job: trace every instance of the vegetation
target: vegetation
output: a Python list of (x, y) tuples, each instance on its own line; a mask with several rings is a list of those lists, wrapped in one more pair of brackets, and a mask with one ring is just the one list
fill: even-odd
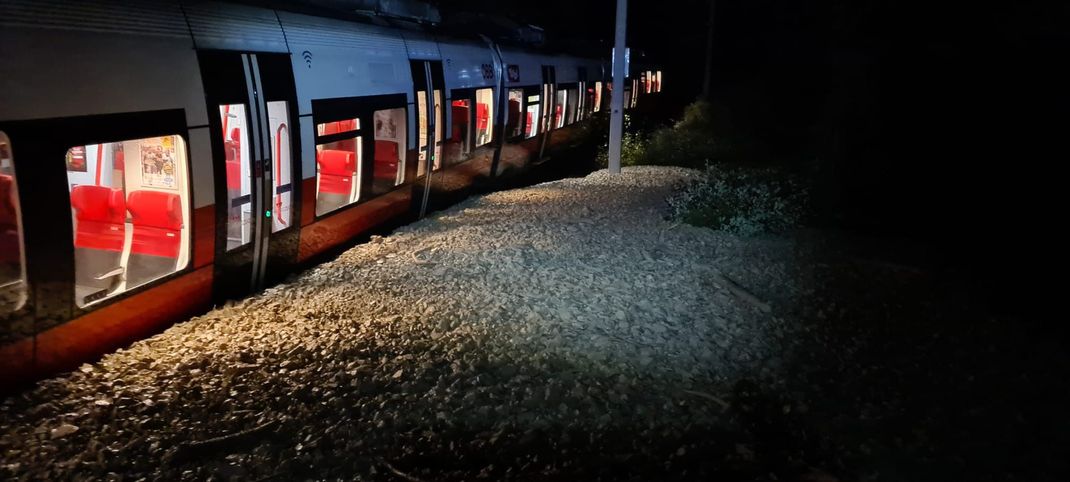
[(808, 191), (798, 179), (778, 169), (719, 166), (710, 164), (703, 172), (699, 180), (684, 189), (669, 201), (674, 219), (694, 225), (705, 226), (743, 236), (752, 236), (767, 233), (783, 233), (800, 224), (806, 212)]
[[(779, 166), (746, 154), (735, 143), (720, 135), (713, 106), (704, 100), (687, 105), (682, 119), (671, 126), (654, 127), (640, 124), (633, 116), (625, 115), (625, 133), (622, 139), (622, 166), (647, 165), (669, 165), (700, 169), (702, 173), (696, 182), (686, 187), (669, 201), (674, 220), (721, 230), (744, 236), (786, 232), (801, 223), (807, 212), (809, 191), (802, 179)], [(608, 165), (608, 153), (604, 148), (598, 160), (603, 166)]]

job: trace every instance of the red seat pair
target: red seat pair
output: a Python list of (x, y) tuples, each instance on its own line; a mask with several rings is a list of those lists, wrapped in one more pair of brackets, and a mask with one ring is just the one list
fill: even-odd
[(319, 192), (324, 193), (349, 195), (352, 190), (353, 177), (356, 172), (356, 159), (353, 151), (324, 149), (317, 152), (317, 162), (319, 169)]
[(105, 251), (121, 252), (125, 241), (125, 223), (127, 210), (129, 210), (133, 227), (131, 253), (176, 258), (180, 252), (183, 217), (181, 201), (178, 194), (155, 191), (137, 190), (130, 193), (129, 199), (124, 198), (123, 190), (95, 185), (82, 185), (71, 188), (71, 202), (77, 222), (74, 245), (78, 248), (86, 248)]

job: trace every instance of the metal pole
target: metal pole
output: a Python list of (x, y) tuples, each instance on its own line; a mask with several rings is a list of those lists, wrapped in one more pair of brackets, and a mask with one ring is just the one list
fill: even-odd
[(614, 89), (611, 98), (610, 135), (609, 140), (609, 173), (621, 173), (621, 145), (623, 126), (623, 120), (625, 73), (627, 6), (627, 0), (617, 0), (615, 43), (612, 72), (612, 76)]

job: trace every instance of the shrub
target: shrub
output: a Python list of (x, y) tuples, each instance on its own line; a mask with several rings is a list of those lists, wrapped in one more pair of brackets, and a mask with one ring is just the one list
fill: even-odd
[[(712, 107), (707, 101), (697, 101), (686, 108), (682, 119), (673, 126), (653, 129), (640, 126), (636, 127), (631, 116), (625, 114), (625, 133), (622, 139), (622, 166), (643, 165), (672, 165), (697, 168), (701, 168), (709, 162), (719, 161), (726, 156), (729, 145), (715, 136)], [(604, 149), (599, 155), (598, 162), (603, 166), (608, 165), (608, 152)]]
[[(646, 151), (647, 141), (642, 130), (633, 130), (633, 118), (628, 114), (624, 114), (624, 132), (622, 136), (621, 157), (621, 162), (622, 166), (632, 166), (646, 164)], [(608, 138), (607, 138), (597, 156), (597, 162), (603, 168), (608, 166)], [(607, 137), (608, 135), (608, 121), (607, 123)]]
[(802, 182), (781, 170), (766, 168), (750, 168), (707, 165), (700, 179), (684, 189), (669, 200), (673, 218), (680, 222), (722, 230), (742, 236), (751, 236), (768, 233), (781, 233), (798, 226), (805, 216), (808, 200), (808, 191)]

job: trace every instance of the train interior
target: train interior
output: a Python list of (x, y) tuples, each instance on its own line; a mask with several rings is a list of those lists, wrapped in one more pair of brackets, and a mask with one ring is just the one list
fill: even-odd
[(407, 133), (406, 126), (407, 115), (405, 108), (395, 108), (375, 111), (373, 115), (374, 129), (374, 139), (373, 194), (385, 193), (402, 184), (405, 180), (405, 166)]
[(523, 134), (523, 129), (524, 125), (520, 121), (522, 107), (524, 98), (523, 93), (523, 89), (509, 89), (508, 94), (507, 121), (506, 130), (507, 138), (513, 138), (518, 137)]
[(349, 204), (357, 202), (360, 198), (363, 171), (362, 166), (363, 134), (359, 117), (317, 124), (317, 136), (332, 136), (328, 139), (339, 139), (318, 144), (316, 148), (317, 180), (316, 203), (316, 216), (322, 215)]
[(155, 137), (70, 147), (65, 155), (74, 229), (75, 273), (75, 301), (80, 308), (183, 269), (189, 258), (188, 216), (190, 203), (185, 142), (180, 135)]
[(493, 104), (494, 92), (492, 88), (477, 89), (475, 93), (476, 101), (476, 125), (475, 129), (476, 135), (476, 147), (482, 146), (491, 142), (492, 138), (492, 125), (491, 120), (494, 119), (494, 111)]
[[(252, 190), (250, 135), (245, 104), (228, 104), (219, 107), (224, 141), (226, 181), (228, 205), (227, 210), (227, 250), (235, 249), (251, 242), (253, 234)], [(272, 232), (277, 232), (290, 226), (292, 211), (292, 162), (290, 144), (289, 115), (288, 104), (284, 101), (267, 102), (270, 142), (268, 154), (274, 173), (270, 203), (272, 215)]]
[[(419, 128), (419, 160), (421, 161), (418, 166), (417, 177), (425, 175), (425, 164), (427, 152), (428, 132), (427, 106), (426, 91), (422, 90), (417, 92), (417, 120)], [(439, 169), (441, 165), (443, 138), (443, 111), (442, 90), (436, 88), (433, 93), (435, 106), (435, 135), (436, 143), (433, 168), (435, 170)]]
[(539, 120), (541, 117), (540, 102), (541, 96), (538, 94), (527, 96), (525, 119), (525, 131), (524, 138), (530, 138), (535, 137), (541, 129)]
[(454, 97), (451, 103), (451, 126), (450, 137), (446, 144), (446, 157), (447, 163), (452, 164), (460, 161), (468, 156), (471, 150), (469, 142), (470, 109), (471, 101), (467, 98), (462, 98), (458, 99), (458, 93), (454, 91)]

